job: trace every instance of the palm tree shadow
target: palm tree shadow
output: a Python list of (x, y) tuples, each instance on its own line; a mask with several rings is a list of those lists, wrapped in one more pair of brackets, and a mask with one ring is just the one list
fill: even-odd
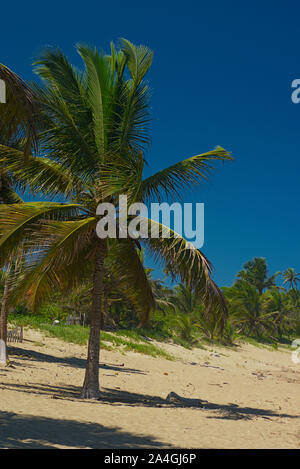
[(0, 447), (7, 449), (11, 448), (18, 449), (48, 449), (60, 447), (75, 448), (110, 449), (143, 448), (166, 448), (171, 446), (158, 441), (151, 437), (135, 435), (131, 433), (121, 431), (119, 428), (109, 427), (94, 423), (80, 422), (64, 419), (54, 419), (46, 417), (40, 417), (29, 415), (20, 415), (10, 412), (0, 412)]
[[(300, 416), (286, 414), (260, 408), (244, 407), (231, 403), (227, 404), (219, 404), (201, 400), (202, 399), (193, 399), (183, 398), (183, 402), (172, 402), (158, 396), (128, 392), (117, 389), (102, 388), (101, 404), (152, 407), (182, 407), (194, 409), (200, 411), (213, 411), (213, 415), (205, 416), (210, 419), (216, 419), (247, 420), (255, 418), (263, 418), (268, 419), (281, 417), (294, 419)], [(80, 393), (81, 387), (77, 386), (57, 386), (41, 383), (31, 383), (22, 385), (18, 383), (1, 383), (0, 389), (12, 389), (15, 391), (38, 394), (46, 394), (58, 399), (67, 399), (72, 400), (80, 398)], [(76, 368), (85, 368), (85, 360), (75, 357), (59, 357), (30, 350), (28, 351), (19, 347), (11, 347), (12, 356), (17, 354), (19, 359), (27, 362), (34, 361), (56, 363), (62, 366), (68, 366)], [(120, 372), (145, 374), (143, 371), (116, 365), (102, 364), (99, 368)], [(25, 364), (30, 367), (30, 362)], [(99, 401), (93, 401), (96, 405)], [(83, 400), (82, 402), (92, 402)]]
[[(23, 348), (15, 346), (9, 346), (9, 355), (13, 358), (14, 356), (18, 358), (18, 360), (24, 361), (35, 361), (49, 363), (54, 363), (58, 364), (62, 366), (67, 366), (75, 368), (80, 368), (84, 369), (86, 365), (86, 359), (75, 357), (60, 357), (32, 350), (23, 349)], [(131, 368), (127, 368), (123, 366), (117, 365), (105, 364), (103, 363), (98, 366), (102, 369), (113, 371), (129, 373), (147, 374), (141, 370)], [(25, 364), (28, 366), (28, 363)]]
[(119, 403), (131, 406), (160, 407), (164, 407), (189, 408), (200, 411), (214, 411), (217, 415), (207, 415), (206, 418), (213, 419), (248, 420), (259, 417), (267, 419), (276, 418), (292, 418), (290, 419), (300, 418), (300, 416), (283, 413), (280, 413), (267, 409), (251, 407), (243, 407), (233, 403), (223, 404), (212, 403), (201, 399), (194, 399), (184, 398), (184, 403), (169, 402), (169, 401), (158, 396), (154, 396), (129, 392), (113, 389), (103, 388), (101, 399), (101, 403), (114, 404)]
[(159, 396), (129, 392), (111, 388), (101, 388), (101, 396), (99, 400), (86, 400), (80, 398), (81, 387), (68, 385), (64, 386), (60, 385), (58, 386), (40, 383), (30, 383), (26, 384), (14, 383), (1, 383), (0, 389), (9, 389), (24, 393), (43, 395), (47, 395), (54, 399), (59, 399), (73, 401), (81, 400), (82, 404), (119, 406), (136, 407), (165, 408), (189, 408), (195, 411), (203, 412), (206, 418), (211, 419), (236, 420), (251, 420), (257, 418), (269, 419), (276, 418), (288, 418), (293, 419), (300, 418), (300, 416), (283, 413), (279, 413), (273, 410), (253, 407), (244, 407), (233, 403), (225, 404), (212, 403), (201, 399), (194, 399), (184, 398), (184, 403), (172, 402)]

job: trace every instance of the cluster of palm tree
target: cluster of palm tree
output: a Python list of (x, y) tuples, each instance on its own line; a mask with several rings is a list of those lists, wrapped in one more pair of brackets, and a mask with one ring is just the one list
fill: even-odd
[(231, 344), (240, 337), (253, 337), (257, 339), (264, 339), (276, 343), (284, 340), (288, 340), (300, 334), (300, 292), (297, 288), (297, 284), (300, 280), (300, 274), (292, 268), (286, 269), (282, 274), (282, 281), (280, 286), (280, 279), (281, 271), (269, 276), (267, 264), (265, 258), (255, 258), (245, 264), (242, 271), (238, 272), (232, 287), (222, 287), (229, 315), (223, 323), (222, 317), (213, 310), (207, 316), (207, 310), (203, 304), (201, 297), (187, 285), (181, 283), (172, 288), (167, 287), (161, 282), (159, 293), (164, 300), (162, 308), (166, 315), (165, 322), (177, 332), (186, 343), (192, 344), (204, 338), (210, 341), (220, 341), (227, 344)]
[[(281, 286), (275, 280), (279, 278), (280, 272), (275, 272), (277, 273), (269, 277), (266, 260), (263, 258), (255, 258), (245, 264), (243, 270), (237, 274), (237, 278), (232, 287), (222, 288), (227, 301), (229, 313), (229, 320), (236, 330), (243, 335), (272, 338), (276, 340), (280, 340), (284, 337), (296, 334), (299, 329), (300, 319), (300, 295), (297, 287), (297, 283), (300, 279), (300, 274), (295, 272), (294, 268), (289, 268), (282, 273), (283, 282)], [(288, 290), (284, 287), (288, 285)]]
[[(227, 310), (223, 295), (212, 279), (212, 266), (203, 253), (196, 249), (191, 250), (185, 239), (171, 230), (169, 238), (135, 240), (131, 238), (100, 239), (96, 234), (96, 226), (100, 218), (96, 210), (100, 202), (111, 202), (118, 209), (119, 194), (127, 195), (128, 203), (157, 201), (177, 199), (183, 189), (204, 182), (218, 161), (232, 160), (230, 154), (220, 147), (213, 150), (184, 160), (143, 179), (143, 169), (146, 162), (145, 155), (150, 143), (149, 89), (145, 77), (152, 63), (152, 51), (144, 46), (136, 46), (123, 38), (118, 49), (112, 43), (109, 55), (81, 44), (76, 47), (84, 65), (83, 70), (76, 69), (60, 50), (47, 50), (33, 66), (40, 81), (29, 86), (3, 65), (0, 66), (0, 78), (6, 80), (8, 102), (0, 105), (0, 262), (7, 280), (6, 293), (2, 298), (0, 343), (5, 345), (5, 331), (8, 307), (25, 300), (33, 312), (54, 292), (73, 292), (84, 283), (91, 298), (90, 313), (90, 333), (86, 371), (82, 394), (83, 398), (99, 398), (99, 336), (102, 324), (109, 311), (118, 308), (119, 300), (125, 298), (143, 325), (147, 322), (152, 312), (167, 299), (159, 298), (159, 286), (151, 282), (140, 256), (141, 246), (158, 261), (163, 263), (200, 298), (207, 318), (217, 315), (221, 324), (225, 321)], [(23, 202), (20, 196), (25, 192), (32, 194), (39, 200), (41, 195), (50, 201)], [(107, 285), (113, 293), (109, 298), (104, 292)], [(167, 229), (158, 223), (159, 234)], [(11, 272), (12, 263), (19, 267)]]

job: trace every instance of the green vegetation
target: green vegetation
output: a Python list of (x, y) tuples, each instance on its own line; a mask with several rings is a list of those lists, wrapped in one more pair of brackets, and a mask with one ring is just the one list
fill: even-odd
[[(65, 324), (52, 325), (49, 319), (54, 317), (50, 313), (50, 316), (43, 315), (25, 314), (15, 313), (9, 315), (9, 322), (13, 325), (23, 326), (38, 329), (47, 334), (48, 336), (57, 338), (64, 341), (80, 345), (87, 345), (89, 337), (89, 327), (85, 327), (80, 325), (63, 325)], [(143, 330), (119, 330), (113, 333), (105, 331), (101, 331), (101, 348), (106, 350), (131, 351), (155, 357), (161, 357), (170, 360), (174, 358), (155, 344), (148, 343), (149, 337), (145, 338)]]
[[(250, 267), (252, 275), (248, 281), (239, 272), (233, 286), (223, 288), (228, 310), (228, 316), (223, 328), (219, 327), (220, 315), (211, 313), (207, 315), (205, 307), (196, 292), (181, 283), (172, 288), (157, 280), (152, 280), (151, 269), (145, 268), (150, 283), (157, 298), (157, 307), (146, 325), (140, 327), (140, 318), (126, 298), (115, 301), (115, 291), (106, 284), (105, 293), (106, 312), (101, 335), (102, 348), (117, 348), (123, 351), (130, 350), (155, 356), (169, 357), (156, 346), (150, 343), (151, 339), (162, 342), (169, 341), (187, 348), (198, 347), (205, 347), (209, 344), (231, 346), (244, 341), (260, 346), (271, 345), (276, 351), (279, 346), (288, 346), (294, 338), (300, 335), (300, 292), (291, 284), (288, 290), (272, 282), (260, 292), (260, 286), (262, 282), (267, 286), (268, 273), (265, 259), (255, 258), (244, 266), (245, 271)], [(56, 295), (51, 303), (46, 303), (41, 306), (36, 315), (20, 306), (8, 319), (15, 324), (36, 327), (60, 339), (86, 346), (88, 340), (89, 328), (78, 325), (68, 326), (64, 324), (76, 298), (76, 312), (86, 312), (88, 324), (91, 297), (86, 296), (88, 289), (86, 285), (67, 296)], [(258, 264), (259, 282), (253, 276), (253, 270)], [(51, 325), (54, 320), (59, 320), (60, 324), (55, 326)], [(264, 274), (260, 276), (262, 265)], [(281, 278), (286, 279), (285, 272)], [(275, 276), (279, 279), (279, 273)], [(83, 295), (85, 301), (81, 301)]]
[[(275, 284), (275, 279), (280, 275), (280, 271), (268, 278), (268, 270), (265, 258), (254, 258), (253, 260), (245, 264), (244, 269), (237, 276), (237, 278), (232, 287), (223, 288), (229, 311), (229, 322), (233, 331), (240, 336), (256, 338), (259, 342), (276, 344), (289, 342), (300, 333), (300, 293), (294, 285), (290, 283), (290, 287), (288, 291), (282, 286)], [(283, 285), (286, 284), (286, 273), (294, 270), (292, 269), (287, 269), (282, 276), (284, 280)]]

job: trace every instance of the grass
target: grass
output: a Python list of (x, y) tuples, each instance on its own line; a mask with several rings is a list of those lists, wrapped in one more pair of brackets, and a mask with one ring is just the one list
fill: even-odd
[(244, 336), (240, 336), (237, 342), (240, 343), (247, 343), (254, 346), (258, 348), (277, 351), (279, 350), (284, 351), (282, 350), (288, 351), (292, 350), (291, 344), (293, 340), (286, 337), (282, 338), (280, 341), (276, 342), (271, 338), (267, 337), (260, 337), (246, 336), (242, 335)]
[(46, 333), (48, 336), (57, 338), (66, 342), (69, 342), (80, 345), (86, 345), (88, 342), (89, 333), (89, 329), (85, 327), (77, 325), (67, 326), (61, 325), (53, 326), (49, 324), (40, 324), (38, 328), (42, 331)]
[[(130, 351), (154, 357), (159, 357), (171, 360), (175, 358), (156, 345), (149, 343), (149, 339), (144, 336), (144, 332), (138, 332), (134, 330), (119, 330), (113, 333), (104, 331), (101, 332), (101, 348), (105, 350), (118, 350), (122, 352)], [(47, 336), (57, 338), (63, 341), (81, 345), (87, 345), (89, 337), (89, 328), (79, 325), (53, 325), (45, 322), (44, 318), (37, 316), (17, 315), (19, 316), (10, 316), (9, 321), (15, 325), (29, 327), (43, 331)]]
[(49, 320), (46, 319), (42, 316), (35, 315), (21, 314), (9, 314), (8, 318), (8, 322), (16, 326), (21, 326), (33, 328), (38, 328), (43, 324), (49, 323)]
[[(182, 338), (178, 332), (171, 328), (169, 319), (158, 316), (151, 326), (146, 328), (127, 329), (125, 327), (113, 332), (101, 331), (101, 347), (105, 350), (117, 350), (123, 353), (130, 351), (147, 355), (154, 357), (161, 357), (170, 360), (175, 359), (156, 344), (151, 343), (151, 339), (161, 342), (171, 342), (189, 349), (196, 348), (205, 349), (209, 346), (220, 347), (226, 347), (234, 349), (241, 343), (248, 343), (261, 348), (273, 349), (274, 351), (278, 349), (290, 349), (291, 340), (285, 338), (276, 344), (271, 338), (259, 337), (238, 336), (233, 344), (229, 345), (216, 340), (211, 340), (200, 334), (198, 330), (194, 331), (190, 342)], [(45, 314), (22, 314), (18, 313), (9, 315), (9, 321), (11, 324), (33, 328), (37, 328), (45, 333), (49, 336), (58, 338), (58, 339), (80, 345), (87, 345), (89, 336), (89, 328), (78, 325), (67, 326), (62, 324), (53, 326), (52, 322), (55, 317), (50, 317)]]

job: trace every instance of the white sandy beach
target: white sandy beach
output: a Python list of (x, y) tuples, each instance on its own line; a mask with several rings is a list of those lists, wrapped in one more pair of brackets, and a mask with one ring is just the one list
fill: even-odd
[[(129, 352), (125, 355), (119, 352), (101, 351), (101, 385), (103, 396), (102, 401), (85, 401), (78, 398), (84, 375), (86, 348), (44, 336), (40, 331), (26, 330), (23, 344), (11, 344), (10, 349), (11, 366), (0, 369), (0, 448), (171, 448), (300, 448), (300, 392), (300, 365), (294, 364), (288, 351), (275, 351), (270, 348), (241, 345), (237, 349), (215, 348), (187, 350), (179, 346), (168, 344), (158, 344), (179, 359), (174, 361), (151, 357)], [(191, 400), (185, 407), (165, 400), (170, 391)], [(203, 408), (196, 404), (201, 400), (207, 400)]]

